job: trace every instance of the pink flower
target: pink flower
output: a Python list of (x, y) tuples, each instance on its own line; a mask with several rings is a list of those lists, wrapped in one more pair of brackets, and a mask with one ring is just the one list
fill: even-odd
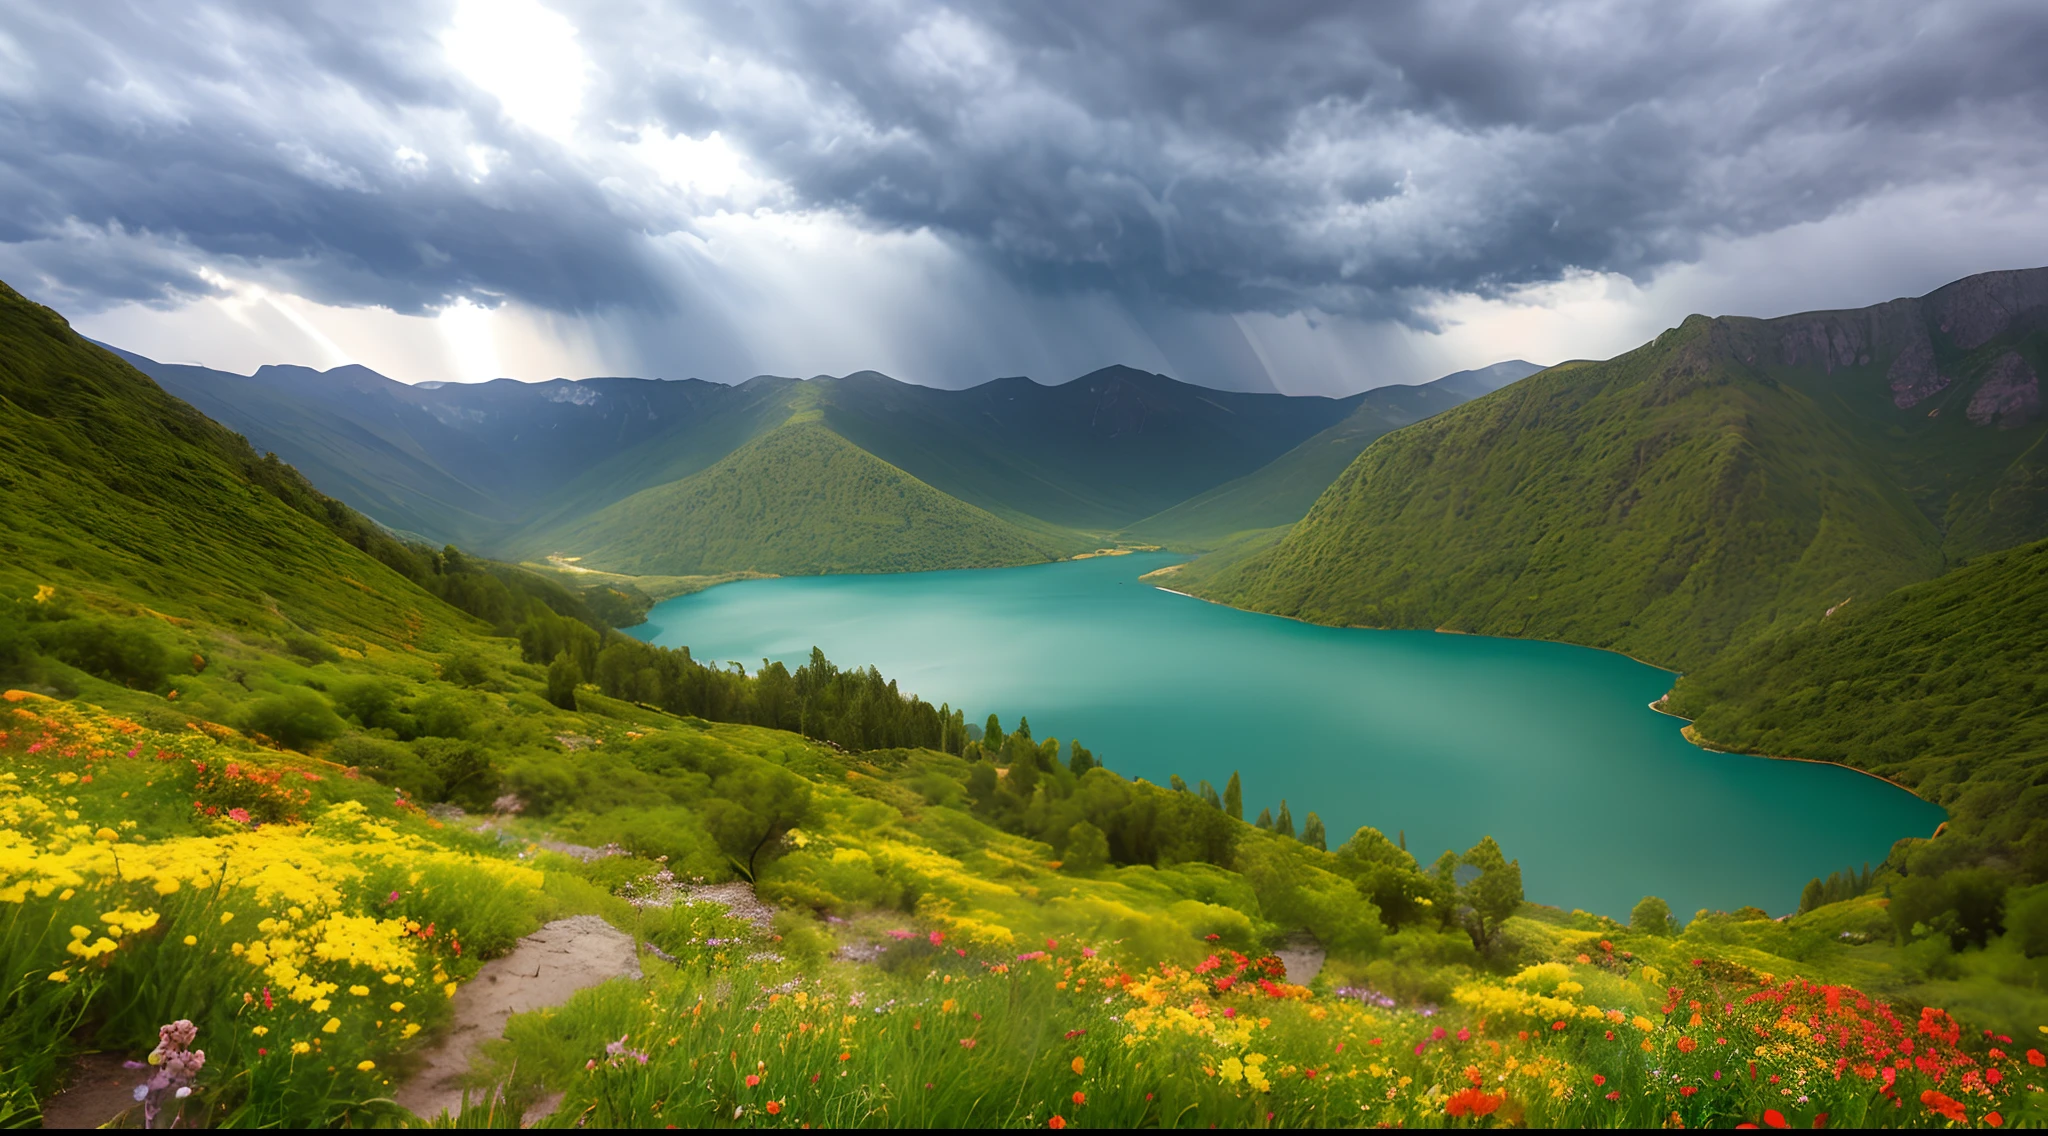
[(228, 810), (227, 815), (230, 819), (238, 823), (246, 824), (250, 822), (251, 818), (249, 813), (244, 809), (238, 807)]
[(1092, 948), (1088, 947), (1084, 947), (1081, 951), (1082, 956), (1087, 959), (1091, 959), (1095, 957), (1097, 952)]
[(939, 945), (943, 942), (944, 936), (942, 932), (938, 931), (932, 931), (929, 936), (929, 942), (935, 946)]

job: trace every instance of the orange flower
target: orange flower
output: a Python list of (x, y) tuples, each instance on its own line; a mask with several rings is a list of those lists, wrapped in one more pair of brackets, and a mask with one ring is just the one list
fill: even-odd
[(1059, 1115), (1055, 1114), (1048, 1120), (1048, 1127), (1054, 1130), (1060, 1130), (1065, 1128), (1067, 1123), (1064, 1118)]
[(1931, 1111), (1936, 1113), (1955, 1123), (1967, 1123), (1967, 1114), (1963, 1106), (1955, 1100), (1936, 1090), (1929, 1089), (1922, 1092), (1920, 1099), (1922, 1104)]
[(1453, 1118), (1462, 1118), (1466, 1116), (1483, 1117), (1491, 1114), (1500, 1108), (1505, 1098), (1505, 1094), (1489, 1094), (1476, 1087), (1468, 1087), (1450, 1096), (1446, 1103), (1447, 1114)]
[(1763, 1121), (1768, 1127), (1782, 1129), (1789, 1128), (1789, 1125), (1782, 1113), (1774, 1109), (1766, 1109), (1763, 1114)]
[(778, 1115), (783, 1107), (779, 1101), (770, 1101), (765, 1104), (765, 1109), (769, 1115)]
[(745, 1084), (749, 1089), (760, 1085), (761, 1078), (755, 1074), (749, 1074), (744, 1078)]
[(2029, 1049), (2026, 1055), (2029, 1064), (2038, 1067), (2048, 1065), (2048, 1057), (2044, 1057), (2041, 1051), (2034, 1049)]
[(1079, 1106), (1085, 1104), (1085, 1092), (1077, 1090), (1072, 1095), (1072, 1100), (1075, 1105)]
[(1079, 1075), (1083, 1074), (1085, 1070), (1085, 1058), (1082, 1056), (1075, 1056), (1071, 1061), (1070, 1066), (1074, 1074)]
[(2004, 1120), (2000, 1113), (1994, 1111), (1986, 1114), (1983, 1119), (1985, 1124), (1989, 1127), (1996, 1128), (2003, 1126)]
[(1685, 1036), (1681, 1036), (1677, 1043), (1677, 1047), (1681, 1053), (1689, 1054), (1696, 1049), (1697, 1043), (1693, 1038)]

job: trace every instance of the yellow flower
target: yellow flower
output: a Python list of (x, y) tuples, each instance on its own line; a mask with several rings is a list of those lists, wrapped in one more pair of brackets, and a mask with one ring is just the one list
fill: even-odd
[(266, 1026), (259, 1025), (252, 1028), (252, 1035), (259, 1037), (266, 1036), (269, 1031)]
[(348, 992), (352, 995), (357, 996), (366, 996), (369, 992), (368, 986), (359, 985), (352, 985), (348, 988)]
[(166, 876), (157, 880), (153, 887), (157, 894), (167, 896), (179, 891), (181, 886), (177, 878)]
[(422, 1027), (417, 1023), (408, 1023), (404, 1028), (401, 1035), (402, 1039), (409, 1039), (420, 1031)]
[(364, 1060), (358, 1063), (356, 1067), (358, 1071), (367, 1072), (375, 1069), (375, 1063), (370, 1060)]
[(224, 925), (231, 921), (235, 916), (233, 912), (223, 912), (220, 918), (220, 923)]
[(331, 1034), (338, 1032), (341, 1024), (338, 1018), (330, 1018), (321, 1028), (321, 1032)]
[(394, 973), (387, 973), (382, 976), (382, 981), (388, 985), (394, 985), (402, 981), (402, 976)]
[(198, 941), (196, 936), (188, 934), (182, 940), (183, 944), (187, 946), (195, 946)]
[(1223, 1060), (1219, 1069), (1220, 1078), (1227, 1083), (1234, 1083), (1242, 1080), (1244, 1076), (1244, 1066), (1237, 1057), (1230, 1057)]
[(310, 1044), (304, 1041), (300, 1041), (292, 1043), (291, 1052), (295, 1055), (303, 1055), (310, 1052), (312, 1048)]
[(445, 996), (452, 998), (458, 988), (458, 982), (450, 981), (444, 985), (444, 992)]
[(50, 973), (47, 977), (49, 981), (57, 983), (65, 983), (71, 980), (67, 969), (60, 969)]
[(395, 1013), (403, 1012), (405, 1006), (403, 1002), (394, 1001), (389, 1005), (390, 1010)]
[(94, 833), (96, 839), (102, 842), (114, 842), (118, 840), (118, 832), (112, 828), (102, 827)]

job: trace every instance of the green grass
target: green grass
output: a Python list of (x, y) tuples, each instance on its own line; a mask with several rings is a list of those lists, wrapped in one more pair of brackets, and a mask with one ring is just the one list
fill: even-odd
[(909, 571), (1041, 563), (1089, 545), (1077, 538), (1062, 547), (936, 490), (845, 440), (807, 414), (758, 438), (701, 473), (632, 496), (580, 522), (568, 524), (541, 537), (548, 553), (579, 556), (588, 567), (629, 574), (682, 576), (751, 570), (779, 574)]

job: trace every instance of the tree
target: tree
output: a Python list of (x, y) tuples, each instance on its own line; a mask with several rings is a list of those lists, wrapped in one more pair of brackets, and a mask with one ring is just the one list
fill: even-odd
[(1302, 843), (1318, 850), (1328, 851), (1324, 824), (1316, 813), (1311, 811), (1307, 815), (1300, 838)]
[(1222, 802), (1213, 785), (1206, 780), (1200, 780), (1197, 786), (1197, 795), (1205, 803), (1218, 810), (1222, 810)]
[(762, 855), (808, 813), (811, 786), (799, 776), (778, 767), (745, 766), (719, 779), (712, 787), (714, 795), (701, 803), (708, 829), (732, 864), (752, 880), (756, 878)]
[(564, 651), (556, 655), (547, 672), (546, 685), (546, 697), (549, 702), (561, 708), (574, 711), (577, 707), (576, 689), (583, 681), (582, 671), (568, 652)]
[(1459, 859), (1458, 876), (1476, 868), (1476, 874), (1461, 880), (1458, 895), (1458, 912), (1476, 949), (1487, 951), (1493, 946), (1506, 919), (1519, 910), (1524, 898), (1519, 861), (1507, 861), (1495, 840), (1488, 835)]
[(1079, 872), (1091, 871), (1105, 865), (1109, 858), (1109, 848), (1106, 836), (1100, 828), (1086, 820), (1070, 826), (1066, 838), (1066, 849), (1062, 859), (1062, 867), (1067, 870)]
[(1675, 922), (1667, 903), (1659, 897), (1645, 896), (1633, 909), (1630, 918), (1631, 931), (1667, 937), (1675, 933)]
[(1077, 741), (1070, 740), (1069, 745), (1070, 754), (1069, 769), (1077, 778), (1098, 765), (1092, 753)]
[(1821, 880), (1817, 877), (1810, 880), (1802, 891), (1799, 913), (1804, 914), (1810, 912), (1823, 904), (1824, 887)]
[(1184, 793), (1188, 792), (1189, 788), (1183, 778), (1177, 774), (1171, 774), (1169, 780), (1169, 786), (1174, 792)]
[(994, 754), (1001, 753), (1006, 739), (996, 714), (991, 713), (984, 724), (981, 742), (985, 751)]
[(1234, 770), (1228, 782), (1223, 795), (1224, 812), (1233, 819), (1243, 820), (1242, 786), (1238, 772)]
[(1275, 828), (1270, 808), (1262, 810), (1255, 822), (1255, 827), (1269, 831)]
[(1296, 832), (1287, 801), (1283, 799), (1280, 804), (1279, 812), (1274, 824), (1274, 831), (1280, 835), (1291, 838), (1295, 836)]

